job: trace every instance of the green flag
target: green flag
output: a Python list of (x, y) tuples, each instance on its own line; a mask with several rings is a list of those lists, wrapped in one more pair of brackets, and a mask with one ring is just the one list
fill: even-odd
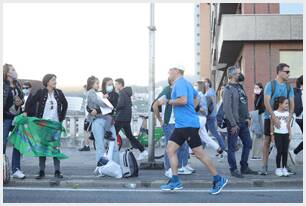
[(59, 149), (61, 143), (60, 138), (63, 131), (65, 134), (65, 130), (61, 123), (59, 122), (48, 120), (32, 117), (27, 117), (23, 115), (20, 115), (14, 118), (14, 128), (10, 136), (10, 141), (14, 146), (22, 154), (26, 156), (30, 156), (37, 157), (41, 156), (52, 157), (56, 157), (59, 159), (64, 159), (68, 158), (65, 154), (61, 153)]

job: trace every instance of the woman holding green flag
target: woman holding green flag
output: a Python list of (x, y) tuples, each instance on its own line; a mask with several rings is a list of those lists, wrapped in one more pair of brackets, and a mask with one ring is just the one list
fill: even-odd
[[(3, 66), (3, 154), (7, 153), (6, 152), (6, 146), (8, 139), (9, 134), (12, 128), (12, 123), (14, 118), (20, 114), (22, 109), (21, 107), (24, 103), (24, 95), (21, 89), (21, 87), (17, 80), (17, 73), (14, 67), (8, 63)], [(26, 177), (20, 169), (20, 154), (19, 150), (14, 147), (12, 157), (12, 175), (14, 178), (23, 179)]]
[[(42, 81), (45, 88), (38, 90), (36, 94), (27, 102), (27, 105), (36, 105), (37, 103), (36, 117), (48, 120), (56, 121), (61, 123), (65, 119), (68, 105), (67, 101), (62, 91), (56, 88), (56, 75), (52, 74), (48, 74), (44, 76)], [(45, 168), (46, 156), (39, 156), (39, 166), (40, 170), (38, 175), (35, 179), (42, 179), (45, 175)], [(54, 163), (55, 173), (55, 177), (60, 178), (64, 178), (60, 171), (60, 161), (57, 157), (53, 157)], [(26, 106), (25, 111), (26, 112), (30, 109)]]

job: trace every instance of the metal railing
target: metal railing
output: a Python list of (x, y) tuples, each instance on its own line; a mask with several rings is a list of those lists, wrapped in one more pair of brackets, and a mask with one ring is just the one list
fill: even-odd
[[(76, 147), (81, 145), (84, 140), (84, 129), (85, 115), (77, 114), (68, 114), (63, 122), (63, 125), (66, 130), (66, 136), (62, 136), (62, 146), (65, 147)], [(138, 133), (142, 124), (142, 120), (141, 115), (147, 115), (147, 113), (133, 113), (132, 117), (131, 126), (134, 135), (138, 135)]]

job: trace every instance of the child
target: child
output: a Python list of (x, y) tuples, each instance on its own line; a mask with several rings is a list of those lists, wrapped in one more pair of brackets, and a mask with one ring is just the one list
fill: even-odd
[[(288, 176), (289, 174), (287, 168), (287, 162), (289, 143), (291, 139), (291, 128), (289, 123), (288, 125), (289, 115), (288, 109), (289, 107), (289, 102), (287, 98), (283, 96), (279, 96), (276, 100), (274, 104), (274, 114), (279, 121), (280, 122), (280, 126), (278, 129), (271, 121), (271, 132), (272, 142), (276, 142), (275, 143), (277, 150), (276, 162), (277, 168), (274, 173), (278, 176)], [(281, 163), (281, 158), (282, 160), (282, 169), (280, 165)]]

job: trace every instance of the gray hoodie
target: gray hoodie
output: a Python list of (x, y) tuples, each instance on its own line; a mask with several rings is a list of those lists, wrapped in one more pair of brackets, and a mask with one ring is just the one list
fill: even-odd
[[(107, 107), (107, 105), (99, 98), (98, 97), (95, 90), (94, 89), (90, 89), (87, 93), (87, 106), (92, 109), (102, 107)], [(103, 118), (103, 115), (100, 113), (95, 116), (92, 116), (89, 112), (87, 119), (87, 120), (91, 122), (96, 118)]]
[[(224, 90), (223, 97), (223, 108), (225, 116), (225, 120), (226, 118), (230, 123), (230, 127), (238, 126), (239, 124), (240, 123), (245, 121), (249, 116), (248, 108), (247, 97), (242, 86), (238, 84), (227, 84)], [(240, 92), (244, 92), (244, 96), (243, 100), (246, 103), (242, 103), (241, 100), (242, 96), (241, 96)]]

